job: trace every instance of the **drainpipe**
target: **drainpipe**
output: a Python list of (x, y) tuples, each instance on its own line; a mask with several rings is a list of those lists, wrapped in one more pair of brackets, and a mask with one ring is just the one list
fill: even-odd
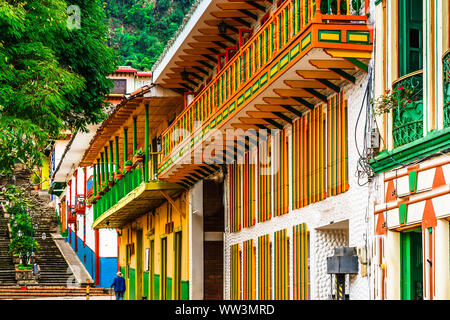
[[(77, 219), (75, 219), (74, 230), (74, 241), (75, 251), (76, 253), (78, 248), (77, 243), (78, 243), (77, 238)], [(75, 178), (75, 197), (76, 205), (78, 205), (78, 201), (77, 196), (78, 195), (77, 190), (78, 181), (77, 177), (78, 169), (76, 169), (74, 174)], [(75, 216), (76, 217), (77, 217), (76, 213)]]

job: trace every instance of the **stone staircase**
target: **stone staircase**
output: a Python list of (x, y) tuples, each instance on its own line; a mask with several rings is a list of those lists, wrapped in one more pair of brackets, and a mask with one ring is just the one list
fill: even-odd
[(36, 255), (36, 260), (41, 269), (39, 283), (40, 286), (66, 286), (72, 284), (75, 280), (69, 279), (72, 275), (70, 268), (50, 234), (53, 233), (58, 233), (58, 227), (55, 212), (53, 208), (49, 207), (50, 197), (47, 193), (34, 190), (30, 192), (30, 197), (35, 205), (34, 213), (32, 219), (35, 226), (35, 238), (41, 247)]
[[(39, 286), (25, 287), (27, 288), (16, 286), (15, 287), (9, 286), (0, 286), (0, 300), (15, 299), (30, 299), (49, 298), (57, 300), (59, 298), (77, 297), (81, 297), (86, 296), (86, 288), (78, 288), (56, 287), (43, 287)], [(99, 288), (89, 288), (89, 297), (97, 296), (103, 296), (107, 299), (107, 297), (111, 295), (107, 289)]]
[(15, 274), (15, 270), (13, 260), (10, 254), (8, 254), (8, 246), (10, 242), (8, 227), (8, 220), (4, 217), (3, 212), (0, 206), (0, 285), (16, 285)]
[[(53, 233), (59, 233), (58, 224), (56, 218), (55, 209), (49, 205), (51, 199), (47, 191), (38, 191), (32, 190), (29, 180), (30, 175), (28, 171), (22, 167), (16, 166), (14, 180), (6, 181), (0, 181), (0, 185), (13, 184), (27, 186), (27, 197), (34, 206), (32, 210), (32, 221), (35, 232), (34, 237), (40, 245), (40, 248), (35, 256), (36, 261), (40, 267), (40, 277), (38, 283), (38, 287), (66, 287), (75, 285), (76, 281), (69, 266), (54, 241), (51, 235)], [(15, 278), (13, 261), (7, 253), (7, 246), (9, 242), (7, 224), (8, 220), (3, 215), (3, 211), (0, 214), (0, 270), (6, 270), (0, 273), (0, 285), (17, 285)], [(54, 292), (49, 289), (46, 289), (48, 294)], [(44, 293), (42, 288), (39, 292)], [(11, 290), (16, 290), (16, 288), (11, 288)]]

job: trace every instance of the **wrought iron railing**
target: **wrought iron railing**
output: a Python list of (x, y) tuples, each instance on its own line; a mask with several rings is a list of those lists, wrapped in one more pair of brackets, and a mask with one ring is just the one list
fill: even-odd
[(444, 112), (444, 127), (446, 127), (450, 126), (450, 50), (446, 50), (448, 51), (443, 55), (443, 82)]
[(422, 70), (420, 70), (404, 76), (400, 78), (393, 83), (393, 89), (398, 89), (402, 87), (411, 91), (411, 93), (408, 97), (411, 101), (405, 105), (399, 106), (393, 109), (393, 129), (392, 131), (394, 148), (416, 140), (423, 137), (423, 74)]
[(367, 21), (368, 6), (369, 0), (339, 0), (333, 1), (321, 0), (289, 0), (284, 2), (246, 43), (239, 47), (237, 51), (219, 71), (217, 75), (193, 100), (166, 130), (162, 133), (162, 162), (166, 161), (174, 151), (196, 131), (203, 129), (194, 127), (196, 122), (200, 123), (205, 126), (217, 116), (219, 121), (220, 113), (214, 114), (231, 100), (238, 92), (252, 81), (255, 74), (262, 70), (283, 50), (291, 44), (293, 39), (307, 28), (316, 18), (318, 22), (329, 21), (356, 21), (363, 22)]

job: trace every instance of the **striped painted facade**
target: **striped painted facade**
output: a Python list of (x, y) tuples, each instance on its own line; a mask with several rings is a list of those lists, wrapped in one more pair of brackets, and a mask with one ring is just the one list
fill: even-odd
[(290, 287), (289, 274), (290, 267), (289, 258), (289, 239), (287, 235), (286, 229), (285, 229), (275, 232), (274, 237), (274, 279), (274, 299), (279, 300), (289, 300)]
[(347, 157), (347, 132), (346, 107), (347, 103), (342, 92), (329, 99), (327, 106), (319, 106), (293, 123), (293, 177), (293, 207), (297, 209), (322, 200), (327, 197), (339, 194), (348, 190)]
[(273, 160), (274, 164), (274, 216), (279, 216), (284, 214), (288, 212), (289, 208), (289, 196), (288, 192), (289, 188), (288, 163), (288, 141), (285, 130), (281, 130), (279, 133), (274, 136), (274, 140), (277, 145)]
[(270, 159), (271, 155), (271, 139), (267, 135), (266, 141), (260, 142), (258, 153), (258, 222), (263, 222), (271, 219), (272, 215), (272, 203), (271, 199), (272, 195), (271, 170), (271, 163)]
[(243, 201), (245, 205), (243, 207), (243, 227), (246, 228), (252, 226), (256, 223), (255, 214), (256, 203), (255, 192), (255, 164), (251, 162), (252, 156), (252, 152), (248, 151), (245, 155), (244, 159), (243, 170)]
[(231, 246), (231, 266), (230, 270), (231, 288), (231, 297), (230, 295), (231, 300), (240, 300), (242, 291), (241, 286), (241, 251), (238, 244)]
[(243, 242), (243, 295), (242, 300), (252, 300), (256, 299), (256, 249), (253, 239)]
[(241, 228), (241, 166), (237, 162), (229, 166), (230, 182), (230, 231), (233, 232), (239, 231)]
[(269, 238), (269, 235), (265, 235), (258, 237), (258, 300), (272, 300), (272, 274), (271, 270), (272, 244)]
[(293, 300), (309, 300), (309, 285), (308, 262), (308, 232), (306, 224), (300, 224), (293, 227), (293, 287)]

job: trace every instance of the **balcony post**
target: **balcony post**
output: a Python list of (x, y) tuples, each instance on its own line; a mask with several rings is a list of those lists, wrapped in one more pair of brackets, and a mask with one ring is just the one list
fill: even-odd
[(145, 148), (144, 167), (144, 181), (148, 183), (149, 170), (148, 170), (149, 150), (149, 105), (145, 103)]
[(113, 179), (114, 175), (115, 168), (114, 167), (114, 160), (113, 149), (114, 151), (113, 145), (113, 141), (109, 141), (110, 148), (110, 179)]
[[(316, 9), (314, 15), (314, 19), (312, 20), (317, 21), (319, 22), (321, 19), (321, 0), (317, 0), (315, 1), (316, 3)], [(349, 1), (351, 0), (347, 0)]]
[(104, 148), (104, 165), (105, 175), (105, 179), (104, 179), (106, 183), (108, 182), (109, 178), (108, 161), (108, 148), (106, 145)]
[(105, 176), (104, 171), (104, 159), (103, 152), (101, 152), (100, 169), (99, 167), (100, 175), (100, 179), (99, 184), (100, 188), (101, 188), (104, 181)]
[(96, 164), (94, 164), (93, 167), (93, 182), (92, 184), (93, 196), (96, 196), (97, 194), (97, 187), (96, 182), (97, 184), (96, 169)]
[(128, 159), (127, 158), (128, 149), (127, 151), (127, 142), (128, 144), (127, 133), (128, 129), (126, 128), (124, 128), (124, 165), (125, 167), (125, 163)]
[(136, 152), (137, 146), (137, 118), (135, 115), (133, 118), (133, 154), (137, 153)]
[[(120, 167), (119, 162), (119, 137), (117, 136), (115, 136), (115, 164), (116, 170), (119, 170)], [(116, 201), (118, 201), (119, 197), (119, 191), (117, 187), (116, 186), (115, 191)]]

